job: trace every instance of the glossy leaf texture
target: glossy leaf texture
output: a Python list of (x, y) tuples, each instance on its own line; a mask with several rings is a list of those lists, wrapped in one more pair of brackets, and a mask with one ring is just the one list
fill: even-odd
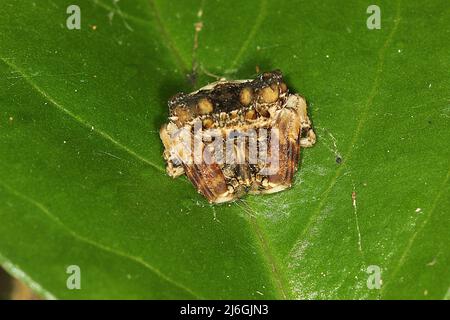
[[(450, 58), (450, 8), (445, 1), (380, 1), (381, 29), (367, 29), (368, 1), (330, 1), (214, 0), (194, 1), (126, 0), (1, 1), (0, 50), (0, 263), (12, 274), (21, 279), (45, 298), (102, 298), (365, 299), (413, 298), (449, 299), (450, 180)], [(212, 74), (231, 79), (252, 78), (258, 70), (282, 69), (292, 90), (305, 95), (318, 138), (316, 146), (301, 151), (300, 169), (291, 190), (268, 196), (248, 196), (232, 204), (213, 206), (206, 202), (184, 178), (174, 180), (166, 176), (158, 130), (167, 117), (167, 98), (180, 91), (188, 92), (215, 80)], [(81, 14), (81, 30), (69, 30), (66, 25), (68, 5), (78, 4)], [(68, 290), (68, 266), (80, 266), (81, 290)], [(381, 289), (370, 288), (376, 267), (380, 267)]]

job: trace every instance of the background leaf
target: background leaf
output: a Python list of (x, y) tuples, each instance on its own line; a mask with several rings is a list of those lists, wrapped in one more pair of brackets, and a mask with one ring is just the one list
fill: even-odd
[[(242, 1), (76, 0), (81, 9), (82, 30), (66, 29), (66, 9), (73, 1), (3, 1), (1, 5), (0, 85), (0, 261), (7, 270), (47, 298), (436, 298), (449, 298), (449, 175), (450, 108), (449, 7), (445, 1), (381, 1), (381, 30), (366, 28), (368, 1)], [(291, 88), (307, 97), (319, 142), (312, 149), (302, 150), (301, 169), (291, 190), (269, 196), (250, 196), (232, 204), (210, 206), (184, 178), (173, 180), (165, 174), (158, 129), (167, 117), (166, 99), (180, 90), (187, 92), (214, 80), (208, 73), (235, 79), (254, 77), (257, 66), (262, 70), (282, 69)], [(66, 267), (79, 264), (82, 275), (82, 290), (66, 289)], [(382, 290), (369, 290), (366, 285), (369, 265), (382, 268)], [(200, 29), (195, 42), (195, 23)]]

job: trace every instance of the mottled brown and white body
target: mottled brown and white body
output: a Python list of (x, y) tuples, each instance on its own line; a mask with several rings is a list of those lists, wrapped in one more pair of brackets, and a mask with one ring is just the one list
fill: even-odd
[[(206, 86), (195, 92), (188, 94), (179, 93), (169, 101), (170, 114), (168, 123), (163, 125), (160, 131), (160, 136), (165, 148), (163, 156), (167, 163), (167, 171), (170, 176), (175, 177), (185, 174), (197, 189), (202, 194), (212, 203), (220, 203), (234, 200), (247, 193), (271, 193), (283, 190), (291, 186), (296, 171), (300, 153), (300, 147), (309, 147), (315, 143), (315, 135), (307, 114), (307, 103), (299, 94), (290, 94), (280, 71), (265, 72), (253, 80), (219, 81)], [(231, 153), (235, 157), (234, 161), (226, 161)], [(192, 152), (195, 148), (199, 153)], [(256, 150), (258, 157), (254, 155)]]

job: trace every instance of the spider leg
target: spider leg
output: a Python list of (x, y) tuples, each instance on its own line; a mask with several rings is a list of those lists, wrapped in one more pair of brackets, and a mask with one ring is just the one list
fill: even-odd
[[(279, 146), (278, 149), (278, 154), (271, 154), (271, 160), (273, 163), (274, 157), (278, 157), (278, 168), (271, 174), (265, 176), (262, 180), (262, 182), (257, 191), (253, 191), (253, 193), (274, 193), (289, 188), (292, 184), (294, 175), (298, 168), (301, 147), (310, 147), (315, 143), (316, 137), (307, 114), (307, 107), (305, 99), (298, 95), (293, 95), (288, 98), (285, 108), (278, 111), (272, 130), (277, 130)], [(305, 131), (305, 136), (302, 135)]]
[(233, 199), (233, 196), (229, 194), (224, 176), (222, 170), (218, 164), (207, 164), (203, 163), (201, 164), (184, 165), (184, 169), (188, 178), (197, 189), (199, 193), (203, 194), (211, 203), (219, 203), (229, 201)]
[(307, 105), (305, 99), (299, 95), (295, 94), (290, 97), (287, 103), (288, 108), (296, 109), (298, 114), (301, 126), (300, 147), (310, 147), (314, 145), (316, 141), (316, 136), (312, 128), (312, 125), (307, 113)]

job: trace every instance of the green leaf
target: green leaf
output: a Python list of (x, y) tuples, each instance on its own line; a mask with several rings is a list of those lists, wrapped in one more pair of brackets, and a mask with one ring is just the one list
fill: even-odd
[[(450, 78), (448, 5), (441, 1), (381, 1), (381, 30), (366, 28), (368, 1), (300, 1), (250, 0), (244, 1), (76, 0), (81, 10), (81, 30), (66, 29), (67, 8), (73, 1), (4, 1), (1, 5), (0, 82), (0, 264), (46, 298), (259, 298), (266, 299), (341, 298), (449, 298), (450, 162)], [(256, 70), (282, 69), (292, 89), (307, 97), (318, 140), (314, 148), (302, 150), (300, 168), (293, 189), (269, 196), (248, 196), (236, 203), (214, 206), (207, 203), (184, 178), (174, 180), (166, 176), (158, 130), (167, 117), (167, 98), (179, 91), (187, 92), (214, 80), (208, 73), (234, 79), (254, 77)], [(66, 285), (69, 265), (79, 265), (81, 272), (81, 290), (69, 290)], [(381, 268), (381, 290), (367, 288), (369, 265)]]

